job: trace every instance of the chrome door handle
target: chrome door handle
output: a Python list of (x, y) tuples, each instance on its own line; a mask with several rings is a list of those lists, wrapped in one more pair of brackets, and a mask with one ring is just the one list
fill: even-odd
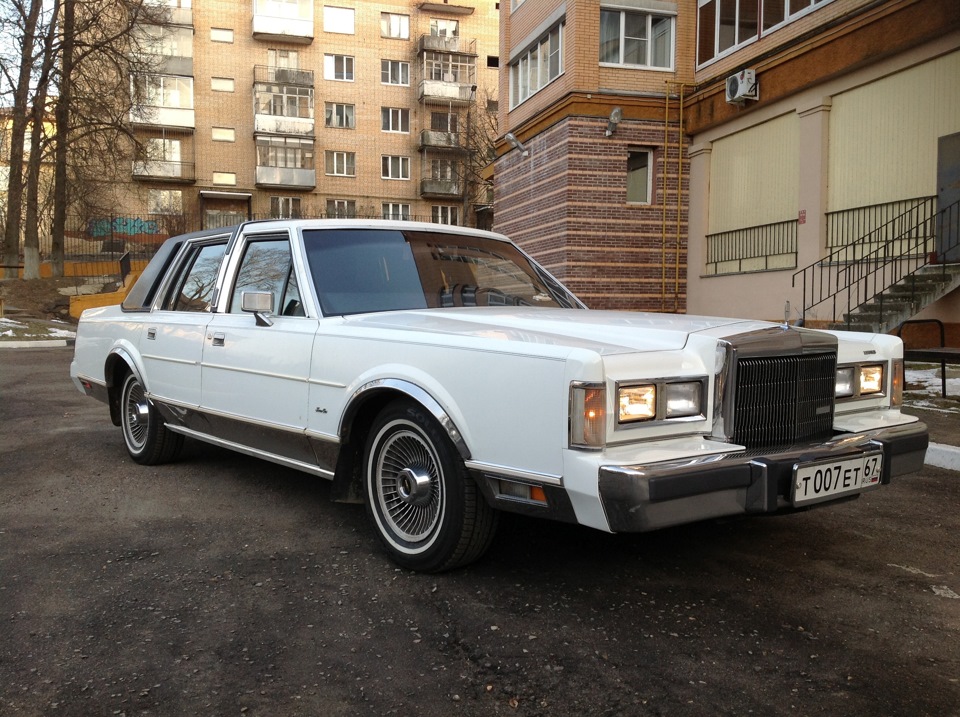
[(155, 327), (152, 327), (148, 329), (147, 334), (147, 339), (150, 340), (156, 340), (157, 330)]
[(213, 333), (212, 342), (213, 346), (225, 346), (225, 333)]

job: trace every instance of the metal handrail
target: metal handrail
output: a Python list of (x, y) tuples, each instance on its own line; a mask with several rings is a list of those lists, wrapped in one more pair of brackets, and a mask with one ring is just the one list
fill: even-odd
[[(852, 312), (880, 296), (880, 321), (883, 316), (883, 291), (917, 273), (922, 268), (939, 261), (939, 254), (926, 252), (926, 243), (932, 238), (939, 236), (951, 236), (952, 244), (940, 248), (942, 254), (957, 248), (960, 219), (960, 200), (934, 213), (932, 201), (926, 201), (905, 211), (852, 242), (833, 251), (825, 257), (793, 274), (791, 286), (796, 286), (797, 276), (802, 277), (803, 317), (813, 308), (832, 299), (831, 316), (836, 320), (838, 299), (846, 298), (846, 324), (850, 325)], [(917, 294), (913, 285), (909, 299), (914, 300)], [(880, 245), (870, 251), (866, 249), (876, 244)], [(906, 229), (896, 231), (906, 224)], [(949, 234), (944, 230), (953, 228)]]

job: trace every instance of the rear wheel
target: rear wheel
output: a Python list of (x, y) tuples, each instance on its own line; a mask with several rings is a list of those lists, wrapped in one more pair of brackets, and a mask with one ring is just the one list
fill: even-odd
[(147, 398), (142, 384), (135, 374), (129, 372), (124, 379), (121, 392), (121, 427), (128, 452), (132, 459), (138, 463), (146, 465), (155, 465), (173, 460), (180, 451), (183, 441), (183, 436), (169, 431), (164, 424), (157, 409)]
[(364, 476), (368, 511), (375, 530), (393, 560), (403, 567), (423, 572), (441, 572), (473, 562), (485, 552), (493, 538), (498, 515), (484, 500), (478, 488), (468, 474), (455, 447), (435, 419), (416, 403), (401, 401), (389, 405), (377, 418), (369, 435), (364, 456)]

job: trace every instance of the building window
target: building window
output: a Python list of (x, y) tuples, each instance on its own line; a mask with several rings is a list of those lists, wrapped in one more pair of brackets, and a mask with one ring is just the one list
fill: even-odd
[(193, 77), (159, 75), (145, 75), (136, 80), (143, 83), (142, 91), (145, 98), (144, 102), (145, 106), (184, 109), (193, 109)]
[(410, 180), (410, 157), (382, 155), (382, 167), (381, 178), (385, 179)]
[(357, 215), (357, 202), (352, 199), (327, 199), (327, 217), (339, 219), (354, 219)]
[(382, 12), (380, 22), (381, 36), (386, 38), (405, 39), (409, 39), (409, 16), (392, 13)]
[(177, 162), (181, 162), (181, 141), (177, 139), (148, 138), (144, 147), (144, 151), (145, 159), (150, 161)]
[(730, 53), (741, 47), (756, 40), (761, 30), (766, 33), (814, 11), (832, 0), (737, 0), (698, 0), (697, 31), (697, 61), (698, 67)]
[(673, 52), (674, 20), (673, 16), (663, 16), (640, 12), (601, 9), (599, 61), (603, 63), (641, 67), (651, 67), (669, 69), (673, 68)]
[(214, 171), (212, 174), (212, 183), (215, 185), (221, 185), (236, 186), (236, 173), (230, 172), (220, 172)]
[(211, 90), (221, 92), (234, 92), (235, 88), (235, 82), (233, 78), (229, 78), (211, 77)]
[(181, 214), (183, 209), (181, 190), (155, 189), (148, 190), (148, 212), (152, 214)]
[(409, 109), (383, 107), (381, 111), (382, 117), (382, 131), (386, 132), (409, 133), (409, 117), (410, 113)]
[(235, 141), (235, 128), (212, 127), (211, 136), (212, 141), (231, 142)]
[(453, 181), (458, 179), (458, 164), (456, 160), (446, 159), (435, 159), (430, 161), (430, 175), (432, 179), (436, 180)]
[(289, 218), (297, 218), (301, 217), (301, 197), (270, 196), (270, 213), (272, 218), (278, 218), (282, 219)]
[(495, 55), (487, 55), (487, 67), (493, 69), (499, 68), (500, 64), (500, 58)]
[(564, 73), (563, 58), (564, 23), (561, 22), (546, 34), (510, 65), (510, 88), (511, 108), (520, 104)]
[(325, 174), (332, 176), (339, 176), (354, 177), (356, 173), (355, 165), (356, 163), (356, 156), (354, 152), (334, 151), (329, 150), (325, 152)]
[(475, 58), (469, 55), (435, 52), (430, 51), (424, 53), (424, 78), (431, 80), (464, 84), (474, 84)]
[(355, 106), (351, 104), (329, 103), (325, 103), (325, 126), (331, 128), (342, 128), (355, 129)]
[(290, 69), (299, 69), (299, 58), (298, 51), (294, 50), (276, 49), (268, 49), (268, 64), (270, 67)]
[(627, 162), (627, 202), (632, 203), (651, 204), (652, 172), (652, 152), (648, 150), (629, 151)]
[(312, 140), (287, 137), (269, 137), (261, 136), (256, 138), (257, 166), (302, 169), (314, 170), (314, 144)]
[(402, 61), (386, 60), (381, 60), (381, 80), (382, 84), (387, 84), (409, 86), (410, 63)]
[(440, 224), (459, 225), (459, 208), (455, 206), (432, 206), (432, 222)]
[(262, 85), (258, 84), (255, 93), (255, 100), (258, 114), (309, 119), (313, 118), (313, 88), (288, 85), (268, 84)]
[(211, 28), (210, 33), (210, 38), (211, 42), (232, 43), (234, 42), (234, 32), (232, 29), (216, 28)]
[(382, 203), (382, 218), (389, 220), (410, 220), (410, 205), (399, 203)]
[(457, 114), (453, 112), (431, 112), (431, 130), (443, 132), (458, 132), (458, 122), (459, 118)]
[(430, 35), (441, 37), (459, 37), (459, 21), (450, 19), (432, 19), (430, 21)]
[(354, 9), (328, 6), (324, 6), (323, 11), (323, 28), (325, 32), (341, 34), (355, 34), (354, 19), (355, 13)]
[(326, 54), (324, 57), (324, 80), (354, 81), (354, 58), (351, 56)]

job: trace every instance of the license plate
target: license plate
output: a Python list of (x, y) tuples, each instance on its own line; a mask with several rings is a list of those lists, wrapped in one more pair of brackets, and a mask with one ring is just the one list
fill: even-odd
[(879, 485), (882, 471), (883, 453), (879, 451), (852, 458), (819, 461), (795, 465), (792, 495), (792, 501), (795, 506), (814, 503), (832, 499), (847, 494), (857, 493)]

